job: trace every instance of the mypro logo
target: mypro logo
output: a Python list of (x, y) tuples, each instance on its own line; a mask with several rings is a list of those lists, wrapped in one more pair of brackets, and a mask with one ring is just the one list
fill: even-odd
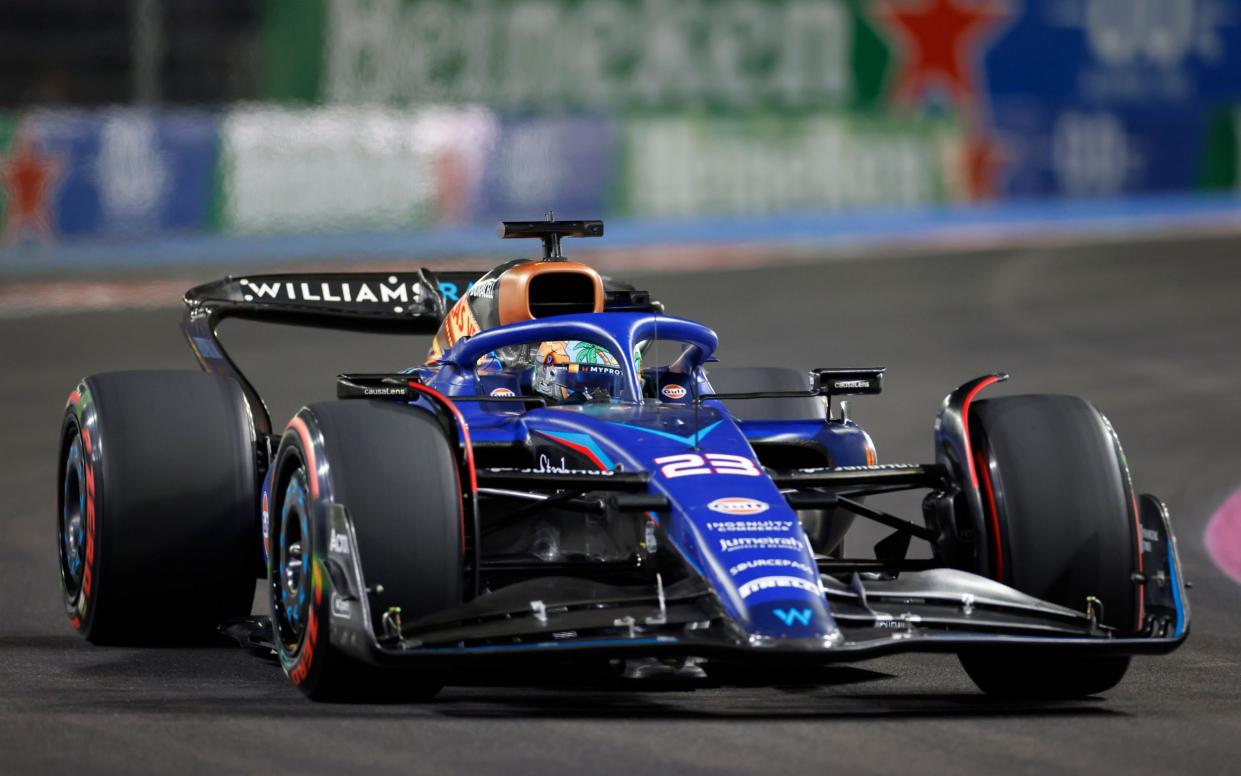
[(707, 506), (709, 510), (728, 515), (753, 515), (763, 513), (769, 509), (769, 504), (759, 500), (742, 497), (725, 497), (710, 502)]
[(773, 614), (786, 626), (792, 626), (796, 623), (802, 626), (809, 626), (813, 612), (808, 608), (801, 609), (774, 609)]

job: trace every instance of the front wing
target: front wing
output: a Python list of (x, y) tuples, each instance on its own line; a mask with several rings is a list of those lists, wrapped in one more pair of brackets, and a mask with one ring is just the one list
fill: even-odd
[[(1004, 585), (965, 571), (944, 568), (903, 572), (896, 576), (853, 573), (848, 579), (823, 574), (822, 585), (838, 630), (824, 637), (777, 639), (751, 636), (729, 619), (705, 580), (692, 576), (671, 585), (617, 586), (571, 577), (543, 577), (511, 585), (457, 607), (409, 623), (387, 617), (376, 627), (359, 592), (365, 588), (345, 508), (332, 504), (326, 513), (331, 533), (350, 541), (316, 549), (326, 571), (331, 599), (330, 637), (335, 646), (376, 666), (466, 664), (481, 660), (586, 657), (688, 656), (727, 659), (832, 662), (859, 660), (896, 652), (958, 652), (974, 650), (1050, 650), (1095, 655), (1167, 653), (1181, 644), (1189, 633), (1189, 612), (1181, 566), (1164, 504), (1152, 496), (1143, 496), (1140, 507), (1143, 548), (1140, 630), (1124, 633), (1099, 623), (1099, 612), (1085, 603), (1081, 612), (1037, 599)], [(266, 621), (231, 624), (226, 630), (247, 645), (261, 647), (271, 642)], [(789, 611), (790, 625), (801, 615)]]

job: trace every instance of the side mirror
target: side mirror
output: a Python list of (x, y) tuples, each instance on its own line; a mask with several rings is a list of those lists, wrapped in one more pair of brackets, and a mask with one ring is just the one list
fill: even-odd
[(873, 395), (882, 393), (883, 378), (886, 368), (822, 368), (811, 370), (811, 389), (815, 394), (829, 397), (847, 395)]

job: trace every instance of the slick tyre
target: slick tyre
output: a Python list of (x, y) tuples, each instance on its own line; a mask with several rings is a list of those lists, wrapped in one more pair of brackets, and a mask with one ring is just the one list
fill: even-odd
[(430, 415), (395, 402), (352, 400), (318, 403), (304, 408), (289, 424), (278, 450), (272, 484), (268, 557), (273, 630), (280, 660), (291, 680), (311, 699), (332, 702), (389, 702), (430, 699), (443, 687), (443, 676), (427, 672), (373, 667), (333, 644), (332, 627), (347, 627), (330, 614), (332, 579), (324, 562), (328, 544), (325, 513), (328, 503), (344, 505), (352, 525), (358, 557), (368, 590), (365, 599), (373, 628), (380, 630), (385, 613), (396, 608), (405, 622), (463, 602), (463, 494), (453, 448), (439, 423)]
[(135, 371), (97, 374), (84, 379), (70, 395), (62, 423), (59, 449), (57, 531), (60, 579), (66, 611), (74, 628), (91, 642), (102, 644), (142, 644), (196, 641), (212, 638), (220, 621), (250, 614), (261, 557), (254, 437), (250, 414), (238, 383), (228, 377), (191, 371)]
[[(1088, 402), (1072, 396), (1030, 395), (979, 401), (972, 407), (969, 419), (970, 437), (982, 491), (987, 533), (987, 567), (994, 578), (1032, 596), (1084, 612), (1089, 598), (1101, 605), (1101, 622), (1126, 635), (1138, 629), (1139, 593), (1135, 577), (1139, 569), (1137, 523), (1127, 467), (1117, 439), (1106, 419)], [(962, 653), (963, 667), (978, 686), (988, 694), (1024, 697), (1078, 697), (1102, 693), (1119, 683), (1130, 661), (1127, 657), (1092, 658), (1031, 652), (1015, 653)]]

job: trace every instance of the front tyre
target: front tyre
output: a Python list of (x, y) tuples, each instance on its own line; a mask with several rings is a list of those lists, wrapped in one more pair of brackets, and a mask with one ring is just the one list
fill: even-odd
[[(987, 567), (995, 579), (1033, 596), (1080, 612), (1094, 604), (1102, 623), (1125, 635), (1138, 630), (1139, 590), (1134, 580), (1140, 564), (1136, 517), (1127, 468), (1117, 440), (1107, 420), (1088, 402), (1072, 396), (1028, 395), (979, 401), (972, 406), (968, 428), (982, 491), (987, 530)], [(1066, 698), (1099, 694), (1117, 685), (1129, 666), (1129, 657), (1083, 657), (1033, 652), (979, 652), (961, 653), (961, 662), (972, 680), (988, 694), (1015, 697)]]
[(281, 663), (292, 681), (312, 700), (345, 702), (421, 700), (432, 697), (443, 687), (443, 677), (423, 671), (373, 667), (334, 645), (330, 634), (334, 625), (331, 609), (332, 579), (325, 562), (329, 543), (326, 512), (329, 503), (342, 504), (348, 513), (367, 590), (360, 605), (369, 608), (371, 625), (382, 633), (383, 615), (396, 608), (405, 622), (463, 602), (462, 495), (453, 448), (438, 423), (426, 413), (397, 403), (351, 400), (315, 404), (303, 409), (289, 424), (276, 457), (270, 516), (269, 578), (274, 636)]

